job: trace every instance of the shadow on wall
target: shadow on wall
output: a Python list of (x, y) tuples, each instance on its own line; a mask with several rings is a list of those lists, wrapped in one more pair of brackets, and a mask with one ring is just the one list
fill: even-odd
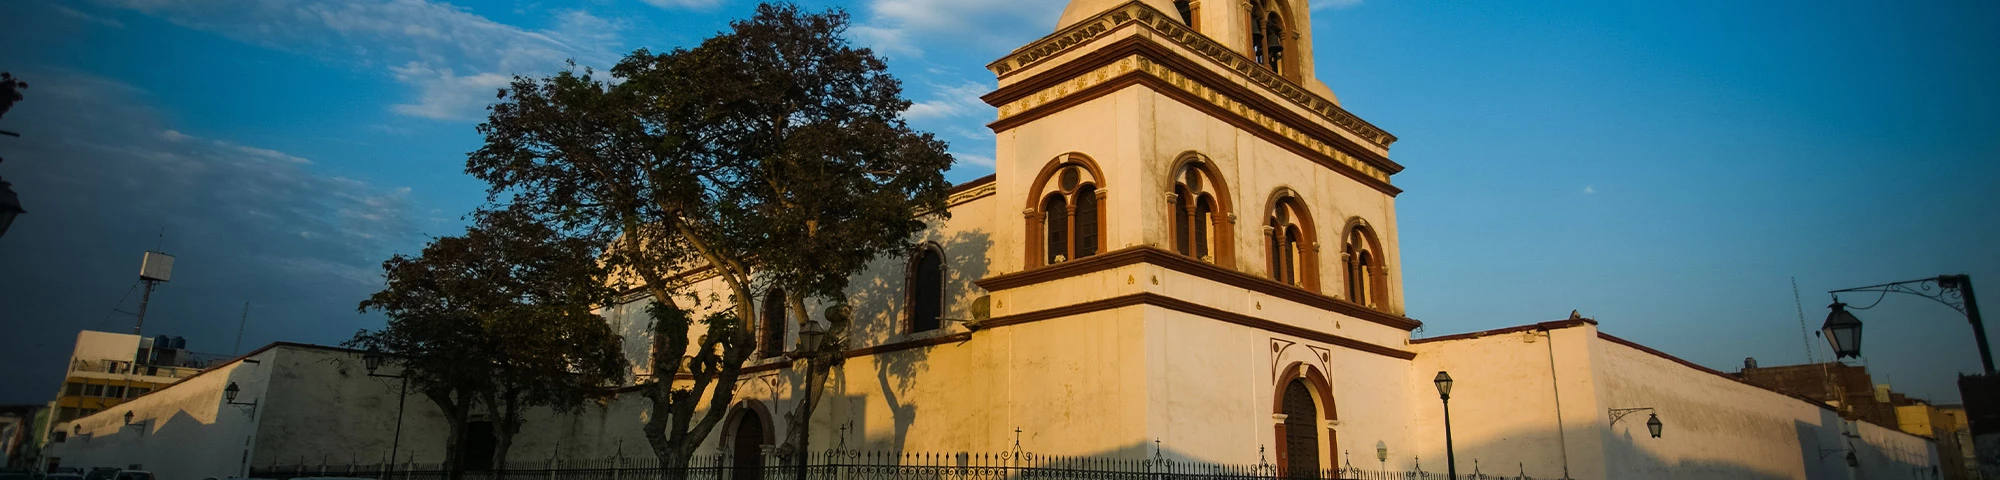
[[(906, 340), (917, 340), (964, 331), (963, 322), (943, 321), (940, 330), (928, 332), (908, 332), (910, 251), (878, 259), (849, 286), (849, 300), (854, 308), (856, 321), (850, 332), (850, 349)], [(945, 267), (944, 318), (967, 319), (971, 317), (970, 307), (974, 300), (987, 293), (972, 283), (986, 276), (990, 267), (987, 255), (994, 245), (990, 235), (982, 231), (962, 231), (944, 237), (934, 228), (925, 232), (916, 244), (935, 243), (943, 249)], [(875, 379), (886, 408), (893, 418), (894, 431), (886, 448), (899, 451), (905, 446), (909, 429), (916, 419), (918, 406), (906, 401), (902, 393), (912, 390), (919, 376), (928, 370), (929, 348), (917, 348), (874, 355)], [(843, 372), (829, 386), (845, 386), (848, 379)], [(853, 412), (857, 418), (864, 414)]]
[[(1796, 457), (1755, 462), (1713, 458), (1685, 458), (1746, 454), (1726, 451), (1686, 451), (1676, 459), (1660, 455), (1652, 443), (1674, 440), (1651, 438), (1643, 428), (1598, 431), (1604, 434), (1603, 470), (1610, 479), (1732, 479), (1755, 480), (1797, 479), (1816, 480), (1883, 479), (1934, 479), (1928, 451), (1896, 451), (1883, 448), (1881, 438), (1853, 438), (1852, 443), (1860, 468), (1850, 470), (1845, 461), (1849, 440), (1840, 434), (1840, 418), (1826, 410), (1820, 424), (1794, 421), (1789, 437), (1796, 438)], [(1514, 430), (1481, 442), (1459, 442), (1454, 448), (1461, 478), (1476, 473), (1510, 478), (1522, 475), (1540, 479), (1564, 479), (1560, 442), (1554, 429)], [(1439, 476), (1447, 470), (1440, 435), (1436, 445), (1422, 445), (1414, 457), (1407, 448), (1393, 452), (1386, 463), (1378, 462), (1373, 451), (1341, 451), (1338, 466), (1370, 471), (1423, 471)], [(1598, 480), (1585, 476), (1596, 460), (1584, 455), (1588, 443), (1572, 430), (1569, 439), (1571, 476), (1582, 480)], [(1478, 420), (1470, 418), (1454, 418), (1454, 425), (1466, 426)], [(1670, 422), (1664, 436), (1676, 435)], [(1443, 428), (1439, 425), (1412, 425), (1416, 428)], [(1365, 439), (1352, 445), (1372, 444), (1375, 440)]]

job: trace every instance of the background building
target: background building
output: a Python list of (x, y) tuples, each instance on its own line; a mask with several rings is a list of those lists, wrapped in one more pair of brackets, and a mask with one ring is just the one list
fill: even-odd
[[(392, 443), (400, 380), (368, 377), (357, 354), (340, 348), (278, 343), (180, 379), (172, 386), (151, 392), (90, 415), (55, 424), (53, 439), (44, 449), (48, 467), (140, 467), (167, 479), (244, 476), (249, 464), (385, 463)], [(402, 430), (403, 457), (435, 462), (442, 456), (443, 417), (420, 398), (407, 404), (407, 427)], [(228, 386), (237, 384), (235, 399), (229, 399)]]
[(142, 337), (137, 335), (86, 330), (79, 332), (64, 382), (50, 407), (55, 413), (54, 422), (61, 423), (98, 412), (200, 372), (207, 362), (186, 349), (185, 339), (170, 336)]

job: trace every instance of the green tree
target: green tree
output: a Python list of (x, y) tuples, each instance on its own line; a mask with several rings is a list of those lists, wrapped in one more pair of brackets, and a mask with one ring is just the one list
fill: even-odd
[(379, 310), (389, 318), (384, 329), (360, 332), (346, 344), (399, 357), (411, 387), (438, 406), (448, 421), (445, 465), (456, 473), (464, 463), (458, 452), (469, 416), (477, 408), (496, 418), (493, 466), (503, 466), (525, 409), (539, 407), (573, 412), (621, 381), (629, 368), (620, 350), (620, 339), (594, 310), (615, 300), (605, 269), (594, 257), (603, 244), (587, 238), (563, 236), (519, 210), (483, 211), (463, 236), (436, 238), (416, 257), (397, 255), (384, 262), (386, 287), (360, 303), (360, 311)]
[[(850, 17), (838, 10), (809, 14), (790, 4), (764, 4), (748, 19), (690, 49), (632, 53), (611, 71), (617, 82), (596, 79), (592, 71), (568, 71), (544, 78), (516, 78), (480, 129), (487, 143), (468, 160), (468, 172), (489, 182), (490, 190), (562, 229), (596, 237), (615, 247), (604, 258), (616, 273), (650, 293), (654, 304), (652, 383), (643, 392), (653, 403), (644, 431), (664, 467), (683, 466), (733, 402), (733, 386), (754, 345), (746, 321), (755, 317), (751, 301), (768, 288), (784, 288), (789, 311), (805, 322), (808, 300), (843, 305), (848, 278), (882, 253), (905, 251), (912, 236), (926, 227), (919, 215), (943, 212), (948, 183), (942, 177), (952, 161), (943, 142), (908, 127), (901, 115), (910, 105), (883, 62), (867, 49), (852, 47), (842, 36)], [(693, 312), (702, 300), (674, 277), (697, 268), (711, 268), (727, 287), (724, 305), (698, 320)], [(694, 323), (706, 326), (705, 335), (689, 339)]]

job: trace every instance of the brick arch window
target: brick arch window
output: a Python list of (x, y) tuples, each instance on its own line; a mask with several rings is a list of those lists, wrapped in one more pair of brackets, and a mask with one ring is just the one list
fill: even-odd
[(1190, 152), (1183, 155), (1173, 170), (1172, 185), (1167, 197), (1168, 215), (1172, 229), (1174, 252), (1226, 267), (1233, 266), (1233, 210), (1227, 185), (1209, 161), (1197, 154)]
[(1265, 220), (1264, 228), (1267, 248), (1267, 262), (1270, 276), (1273, 280), (1318, 292), (1318, 246), (1311, 216), (1301, 198), (1289, 189), (1281, 189), (1274, 193)]
[(918, 248), (911, 258), (906, 275), (908, 298), (908, 331), (915, 332), (935, 330), (941, 327), (944, 302), (945, 263), (942, 250), (936, 243), (926, 243)]
[(1036, 178), (1026, 211), (1028, 263), (1030, 267), (1056, 264), (1097, 254), (1103, 251), (1105, 246), (1104, 229), (1106, 216), (1102, 205), (1105, 199), (1101, 170), (1085, 155), (1070, 153), (1052, 160)]
[(759, 338), (759, 349), (762, 357), (767, 358), (781, 355), (785, 349), (786, 329), (788, 324), (785, 291), (780, 287), (771, 287), (766, 293), (759, 323), (761, 327)]
[(1294, 32), (1288, 17), (1289, 12), (1284, 2), (1277, 0), (1253, 0), (1247, 3), (1245, 23), (1249, 31), (1249, 47), (1247, 53), (1255, 62), (1293, 81), (1298, 81), (1295, 55), (1292, 51)]
[(1387, 272), (1385, 260), (1377, 235), (1365, 221), (1358, 218), (1350, 220), (1342, 246), (1342, 259), (1348, 301), (1372, 308), (1382, 309), (1387, 307)]

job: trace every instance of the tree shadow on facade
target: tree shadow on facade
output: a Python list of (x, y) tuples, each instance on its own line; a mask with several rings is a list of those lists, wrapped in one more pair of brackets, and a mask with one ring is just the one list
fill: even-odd
[[(972, 319), (973, 302), (987, 293), (972, 283), (988, 275), (990, 265), (987, 255), (994, 245), (990, 235), (982, 231), (964, 231), (942, 236), (935, 228), (926, 232), (915, 243), (920, 246), (933, 245), (942, 250), (944, 263), (943, 318), (938, 329), (927, 331), (912, 331), (910, 283), (915, 278), (911, 264), (915, 250), (878, 259), (849, 286), (849, 300), (854, 308), (856, 321), (850, 332), (850, 349), (903, 343), (940, 340), (967, 331), (964, 322), (954, 321)], [(916, 420), (919, 406), (906, 400), (905, 393), (917, 388), (920, 376), (929, 371), (930, 351), (935, 345), (875, 353), (870, 356), (875, 382), (882, 401), (892, 417), (894, 430), (886, 445), (879, 447), (900, 451), (906, 444), (908, 431)], [(844, 387), (847, 380), (844, 368), (829, 386)], [(860, 412), (854, 412), (853, 417), (864, 417)]]

